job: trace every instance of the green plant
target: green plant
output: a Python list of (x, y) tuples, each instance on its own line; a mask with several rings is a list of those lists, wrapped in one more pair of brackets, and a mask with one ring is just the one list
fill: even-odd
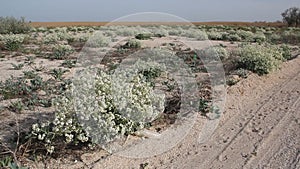
[(283, 58), (285, 58), (287, 60), (291, 60), (292, 58), (291, 50), (289, 46), (287, 45), (281, 45), (280, 47), (282, 52)]
[(17, 50), (22, 46), (20, 45), (24, 42), (25, 36), (26, 35), (18, 34), (6, 34), (8, 35), (3, 35), (0, 40), (3, 41), (5, 49), (10, 50), (8, 51), (13, 51)]
[(127, 42), (126, 43), (126, 44), (121, 47), (123, 48), (141, 48), (141, 42), (133, 39), (131, 39)]
[(278, 68), (279, 65), (284, 59), (281, 52), (277, 47), (273, 46), (247, 45), (246, 45), (241, 48), (240, 58), (238, 64), (240, 68), (244, 68), (245, 69), (250, 70), (260, 75), (269, 73), (273, 70)]
[(22, 17), (19, 19), (18, 19), (14, 17), (0, 17), (0, 34), (7, 34), (11, 33), (16, 34), (25, 33), (29, 31), (30, 29), (30, 27), (27, 22), (26, 22), (24, 17)]
[(150, 163), (144, 163), (140, 164), (140, 169), (146, 169), (149, 164)]
[(250, 73), (250, 71), (242, 68), (240, 68), (238, 69), (233, 71), (231, 74), (235, 75), (239, 75), (238, 76), (243, 78), (247, 78)]
[(26, 56), (25, 63), (29, 65), (31, 65), (35, 64), (34, 61), (35, 57), (31, 56)]
[(10, 106), (9, 105), (10, 110), (14, 112), (19, 113), (24, 109), (24, 104), (20, 101), (15, 101), (17, 102), (12, 102)]
[(11, 63), (12, 66), (14, 70), (21, 70), (24, 66), (24, 64), (17, 64)]
[(105, 47), (108, 46), (111, 41), (111, 39), (105, 36), (101, 33), (99, 32), (94, 33), (91, 37), (90, 37), (86, 43), (87, 48), (88, 47), (95, 48)]
[(54, 44), (58, 42), (59, 40), (59, 38), (56, 33), (52, 33), (54, 34), (49, 34), (44, 37), (43, 39), (43, 43), (48, 44)]
[(187, 29), (189, 30), (185, 30), (182, 36), (195, 39), (198, 40), (208, 40), (208, 35), (204, 32), (200, 30), (196, 29)]
[(65, 72), (66, 72), (68, 71), (60, 68), (58, 69), (55, 68), (50, 71), (50, 76), (51, 74), (53, 78), (54, 76), (54, 79), (58, 80), (62, 80), (62, 77)]
[(292, 26), (299, 27), (300, 25), (300, 8), (294, 7), (290, 7), (292, 8), (287, 9), (281, 14), (283, 18), (283, 22), (287, 23), (289, 25), (287, 26)]
[(32, 79), (36, 77), (37, 75), (38, 74), (34, 71), (23, 71), (24, 77), (27, 79)]
[(53, 55), (49, 57), (51, 58), (49, 59), (65, 59), (66, 57), (67, 56), (73, 53), (74, 51), (74, 50), (71, 46), (67, 45), (63, 45), (57, 44), (59, 45), (54, 45), (52, 49)]
[(66, 60), (60, 65), (67, 68), (72, 68), (76, 66), (76, 60)]
[(210, 109), (209, 101), (205, 99), (201, 98), (199, 101), (199, 110), (201, 114), (201, 115), (206, 116), (207, 112), (208, 113)]
[(151, 38), (151, 34), (149, 33), (139, 33), (141, 34), (137, 34), (135, 37), (136, 39), (141, 40), (146, 40)]
[(227, 59), (229, 55), (227, 51), (224, 47), (220, 46), (214, 46), (209, 48), (205, 51), (206, 53), (206, 54), (210, 55), (211, 58), (214, 59), (213, 57), (217, 57), (217, 56), (222, 60), (223, 60)]
[[(89, 70), (86, 70), (70, 85), (64, 94), (54, 99), (53, 104), (56, 108), (56, 112), (54, 121), (42, 123), (33, 124), (29, 138), (34, 140), (43, 144), (48, 153), (53, 153), (56, 149), (57, 142), (63, 140), (63, 144), (72, 145), (87, 143), (92, 141), (101, 145), (106, 144), (113, 140), (134, 132), (144, 127), (144, 121), (149, 118), (155, 117), (162, 110), (159, 106), (157, 111), (151, 108), (151, 105), (164, 106), (163, 98), (154, 94), (151, 86), (145, 79), (142, 74), (137, 74), (130, 78), (132, 71), (125, 71), (118, 72), (113, 76), (98, 69), (95, 79), (95, 84), (91, 85), (89, 79), (91, 75)], [(96, 94), (97, 100), (88, 97), (92, 93)], [(95, 130), (87, 125), (91, 123), (100, 130)], [(133, 72), (143, 72), (141, 69), (135, 68)], [(132, 118), (137, 118), (142, 122), (138, 122)], [(75, 109), (74, 105), (77, 105)]]
[(31, 90), (30, 86), (28, 86), (24, 78), (17, 78), (11, 77), (4, 82), (0, 82), (0, 93), (3, 97), (5, 99), (11, 99), (20, 97), (26, 95), (31, 92)]

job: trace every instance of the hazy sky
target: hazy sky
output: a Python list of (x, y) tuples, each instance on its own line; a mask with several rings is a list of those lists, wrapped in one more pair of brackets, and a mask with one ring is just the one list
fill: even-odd
[(14, 16), (16, 17), (25, 16), (27, 20), (34, 21), (111, 21), (123, 16), (140, 12), (162, 12), (172, 14), (186, 19), (190, 21), (272, 21), (281, 20), (281, 13), (286, 9), (293, 6), (300, 7), (300, 0), (117, 0), (38, 0), (0, 0), (0, 16)]

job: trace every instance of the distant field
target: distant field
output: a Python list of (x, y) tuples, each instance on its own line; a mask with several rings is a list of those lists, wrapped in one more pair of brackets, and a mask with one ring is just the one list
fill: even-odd
[[(192, 22), (192, 24), (197, 25), (218, 25), (237, 26), (266, 26), (277, 27), (281, 27), (285, 26), (285, 24), (278, 22)], [(107, 24), (110, 22), (31, 22), (30, 25), (34, 27), (52, 27), (71, 26), (102, 26)], [(187, 24), (189, 23), (175, 22), (118, 22), (112, 24), (117, 25), (164, 25), (182, 25)]]

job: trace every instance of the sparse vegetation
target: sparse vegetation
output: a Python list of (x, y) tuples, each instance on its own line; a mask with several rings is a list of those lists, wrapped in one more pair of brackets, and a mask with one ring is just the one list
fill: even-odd
[[(211, 88), (209, 79), (211, 76), (206, 67), (214, 68), (216, 62), (222, 60), (226, 73), (226, 83), (230, 86), (236, 84), (252, 72), (262, 75), (269, 73), (279, 67), (281, 62), (292, 59), (299, 50), (295, 47), (300, 41), (299, 28), (287, 28), (240, 26), (213, 26), (201, 25), (196, 27), (182, 26), (110, 26), (96, 27), (78, 26), (53, 28), (37, 27), (30, 31), (18, 32), (27, 34), (15, 34), (8, 32), (0, 34), (0, 56), (4, 60), (0, 63), (8, 64), (8, 74), (15, 74), (10, 77), (5, 74), (0, 84), (0, 101), (4, 103), (0, 107), (1, 112), (25, 116), (38, 112), (51, 110), (51, 118), (46, 117), (46, 120), (28, 121), (25, 125), (28, 130), (20, 137), (22, 144), (17, 151), (22, 151), (17, 154), (31, 159), (38, 155), (58, 157), (67, 149), (74, 153), (77, 148), (87, 150), (97, 142), (100, 146), (119, 138), (126, 137), (141, 129), (155, 128), (155, 130), (160, 132), (176, 121), (175, 117), (181, 106), (181, 91), (179, 85), (174, 78), (169, 76), (156, 64), (150, 61), (142, 65), (140, 59), (137, 63), (141, 64), (131, 78), (129, 70), (118, 72), (118, 68), (122, 65), (127, 57), (140, 50), (149, 49), (148, 43), (155, 42), (164, 36), (170, 36), (161, 40), (171, 42), (164, 42), (163, 45), (152, 47), (171, 50), (192, 70), (200, 90), (194, 93), (200, 97), (198, 111), (205, 118), (212, 119), (211, 114), (214, 114), (214, 118), (220, 115), (220, 109), (213, 105)], [(68, 79), (74, 70), (81, 69), (80, 64), (75, 68), (77, 62), (76, 57), (82, 57), (78, 53), (82, 48), (92, 55), (107, 52), (100, 64), (101, 70), (97, 69), (94, 85), (90, 84), (89, 71), (84, 70), (81, 79)], [(195, 43), (208, 39), (212, 40), (213, 46), (201, 49), (199, 52), (184, 44), (178, 42), (178, 39), (186, 39)], [(16, 166), (17, 160), (0, 155), (0, 167)], [(100, 130), (95, 131), (81, 122), (92, 121)], [(161, 90), (165, 96), (154, 94), (156, 89)], [(90, 99), (89, 94), (96, 95), (98, 100)], [(152, 123), (150, 119), (154, 118), (157, 114), (161, 115)], [(143, 163), (139, 167), (147, 168), (148, 163)], [(113, 47), (114, 42), (121, 42)], [(150, 106), (155, 102), (156, 108)], [(32, 127), (27, 127), (29, 122)]]

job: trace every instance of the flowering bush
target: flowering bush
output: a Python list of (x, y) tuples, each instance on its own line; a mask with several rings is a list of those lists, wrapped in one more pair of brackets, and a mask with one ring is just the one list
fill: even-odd
[(46, 44), (53, 44), (57, 43), (58, 40), (59, 42), (59, 38), (56, 33), (50, 33), (52, 34), (48, 34), (43, 38), (43, 42)]
[(246, 45), (241, 48), (241, 50), (239, 63), (239, 67), (247, 69), (259, 74), (259, 75), (266, 74), (277, 68), (281, 62), (285, 60), (280, 49), (277, 48), (279, 47), (273, 46), (247, 45)]
[(3, 42), (6, 49), (12, 51), (19, 49), (19, 48), (24, 41), (26, 36), (27, 35), (19, 34), (7, 34), (9, 35), (4, 35), (0, 37), (1, 38), (0, 40)]
[(265, 41), (266, 39), (266, 37), (263, 32), (258, 32), (254, 34), (253, 40), (256, 42), (261, 43)]
[(114, 73), (114, 75), (110, 75), (101, 70), (89, 69), (81, 72), (69, 87), (66, 93), (53, 101), (56, 108), (55, 118), (52, 122), (48, 122), (39, 124), (33, 124), (30, 136), (37, 141), (42, 142), (49, 153), (52, 153), (55, 149), (57, 144), (57, 140), (63, 139), (64, 144), (76, 144), (89, 142), (93, 142), (104, 146), (116, 139), (134, 132), (143, 128), (147, 121), (156, 117), (158, 113), (163, 111), (164, 101), (164, 97), (154, 93), (153, 88), (141, 72), (146, 69), (151, 69), (144, 66), (142, 62), (129, 71)]

